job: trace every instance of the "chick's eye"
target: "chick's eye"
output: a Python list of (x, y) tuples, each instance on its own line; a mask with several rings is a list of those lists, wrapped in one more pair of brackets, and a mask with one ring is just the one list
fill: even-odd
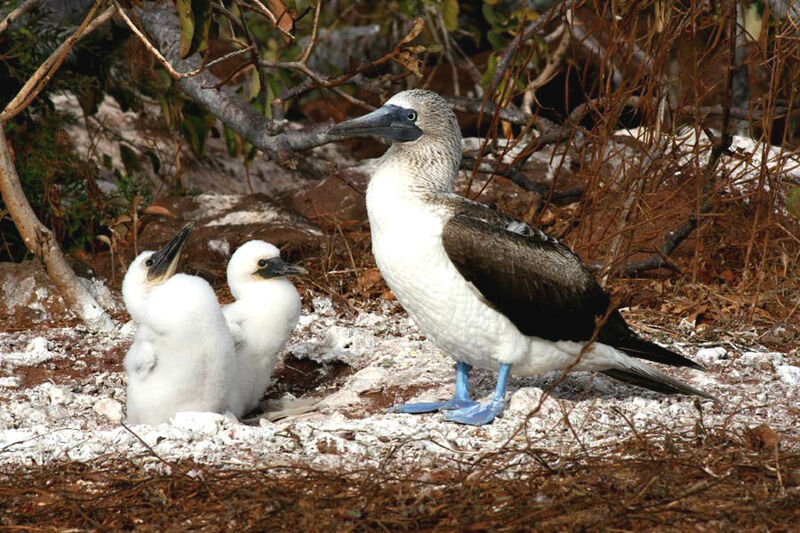
[(417, 118), (417, 113), (413, 111), (409, 111), (407, 115), (407, 119), (412, 122), (415, 122)]
[(264, 267), (267, 265), (267, 261), (266, 259), (262, 259), (258, 261), (258, 266), (263, 268)]
[(149, 267), (153, 265), (154, 261), (151, 259), (147, 259), (145, 262), (145, 266)]

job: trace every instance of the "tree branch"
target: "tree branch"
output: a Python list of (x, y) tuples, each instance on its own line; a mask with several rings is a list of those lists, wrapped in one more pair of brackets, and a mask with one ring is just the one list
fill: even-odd
[(34, 7), (38, 4), (40, 0), (28, 0), (22, 4), (8, 14), (0, 23), (0, 33), (4, 32), (15, 20)]
[[(208, 71), (204, 70), (197, 75), (189, 78), (180, 78), (178, 82), (186, 94), (197, 102), (203, 105), (226, 125), (273, 159), (287, 165), (294, 152), (309, 149), (329, 142), (325, 134), (331, 125), (330, 121), (301, 129), (282, 132), (283, 122), (268, 120), (228, 87), (213, 88), (219, 84), (219, 79)], [(134, 9), (144, 28), (168, 62), (178, 71), (192, 71), (202, 67), (202, 58), (198, 53), (183, 59), (180, 56), (179, 36), (180, 32), (178, 19), (171, 6), (146, 2), (143, 7)]]

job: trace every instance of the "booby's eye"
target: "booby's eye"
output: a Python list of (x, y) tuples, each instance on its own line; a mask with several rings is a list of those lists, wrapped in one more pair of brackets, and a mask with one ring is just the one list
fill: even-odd
[(267, 260), (265, 259), (260, 259), (258, 262), (258, 266), (262, 268), (267, 266)]
[(145, 262), (145, 266), (147, 267), (151, 267), (152, 266), (154, 262), (152, 258), (148, 258)]
[(407, 115), (407, 119), (411, 122), (415, 122), (417, 119), (417, 113), (414, 111), (409, 111)]

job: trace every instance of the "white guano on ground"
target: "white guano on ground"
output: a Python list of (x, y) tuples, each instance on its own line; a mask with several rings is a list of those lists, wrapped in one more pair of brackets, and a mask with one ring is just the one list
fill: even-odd
[[(340, 360), (354, 369), (339, 388), (326, 391), (325, 407), (316, 412), (249, 427), (227, 416), (205, 413), (180, 413), (170, 425), (124, 427), (120, 424), (125, 400), (124, 372), (100, 372), (64, 384), (42, 383), (25, 389), (15, 375), (28, 365), (46, 365), (72, 358), (71, 367), (80, 369), (108, 352), (123, 354), (135, 331), (129, 323), (108, 336), (70, 328), (0, 333), (0, 465), (6, 469), (50, 464), (61, 461), (86, 461), (121, 454), (156, 469), (165, 468), (153, 452), (166, 461), (188, 460), (224, 467), (293, 465), (298, 464), (327, 469), (357, 468), (379, 465), (388, 458), (392, 466), (428, 469), (447, 468), (453, 461), (469, 462), (504, 445), (521, 449), (530, 445), (564, 456), (582, 449), (589, 453), (633, 437), (631, 423), (638, 433), (654, 430), (687, 435), (694, 433), (699, 416), (693, 398), (678, 396), (668, 397), (621, 385), (599, 376), (573, 374), (555, 386), (521, 432), (514, 433), (559, 378), (555, 375), (510, 380), (509, 404), (503, 417), (488, 427), (467, 427), (444, 422), (440, 414), (420, 415), (387, 414), (373, 400), (378, 397), (399, 402), (448, 398), (452, 391), (454, 375), (453, 362), (426, 340), (396, 303), (384, 302), (381, 313), (363, 313), (352, 321), (338, 316), (327, 299), (315, 298), (312, 312), (305, 311), (288, 349), (295, 357), (312, 359), (324, 365)], [(796, 350), (786, 354), (764, 351), (754, 344), (740, 345), (747, 332), (711, 345), (683, 344), (676, 347), (707, 366), (708, 374), (673, 368), (669, 373), (718, 395), (723, 404), (702, 403), (704, 425), (738, 432), (766, 423), (780, 435), (782, 446), (799, 447), (796, 407), (800, 399), (800, 359)], [(483, 396), (491, 394), (496, 375), (492, 372), (476, 371), (471, 382), (472, 390)], [(152, 448), (147, 451), (139, 437)], [(525, 468), (522, 460), (514, 468)]]

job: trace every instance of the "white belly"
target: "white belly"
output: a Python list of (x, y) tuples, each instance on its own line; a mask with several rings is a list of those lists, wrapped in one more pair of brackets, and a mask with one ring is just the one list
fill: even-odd
[(446, 213), (437, 213), (423, 207), (420, 203), (394, 197), (391, 202), (381, 202), (371, 182), (367, 202), (372, 232), (372, 245), (377, 264), (389, 287), (423, 333), (453, 358), (479, 368), (497, 369), (500, 363), (512, 363), (512, 373), (519, 375), (537, 374), (564, 367), (574, 360), (573, 346), (580, 348), (575, 342), (565, 345), (525, 336), (503, 315), (486, 304), (477, 290), (463, 278), (449, 259), (440, 240)]

